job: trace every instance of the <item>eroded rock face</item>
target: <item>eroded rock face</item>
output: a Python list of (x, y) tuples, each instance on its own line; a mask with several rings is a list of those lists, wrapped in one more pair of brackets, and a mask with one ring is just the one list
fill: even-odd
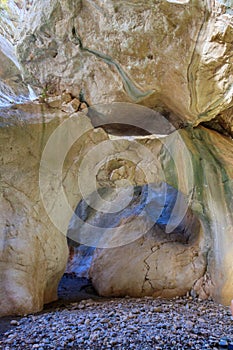
[[(101, 200), (94, 195), (88, 203), (95, 208), (99, 206), (99, 210), (95, 211), (86, 204), (81, 202), (70, 224), (69, 236), (79, 243), (97, 246), (92, 262), (90, 273), (95, 287), (101, 295), (139, 295), (170, 296), (181, 295), (189, 291), (203, 298), (210, 296), (220, 303), (228, 304), (232, 297), (233, 273), (231, 256), (233, 243), (232, 224), (232, 205), (233, 177), (232, 140), (201, 127), (194, 130), (183, 130), (178, 133), (174, 132), (165, 138), (155, 138), (147, 136), (142, 139), (137, 139), (137, 145), (132, 141), (119, 138), (112, 140), (111, 154), (118, 155), (112, 160), (107, 161), (103, 166), (99, 165), (99, 174), (98, 179), (102, 178), (102, 185), (118, 186), (128, 179), (133, 185), (145, 183), (145, 178), (156, 181), (164, 176), (167, 182), (187, 196), (185, 201), (183, 195), (178, 198), (173, 215), (174, 222), (165, 222), (169, 228), (167, 232), (160, 226), (148, 226), (147, 221), (162, 207), (155, 202), (148, 206), (147, 212), (142, 215), (136, 209), (141, 204), (135, 200), (135, 207), (128, 209), (125, 203), (129, 203), (127, 191), (121, 202), (124, 209), (120, 214), (107, 214), (103, 213), (115, 196), (110, 192), (100, 192)], [(188, 240), (179, 241), (173, 231), (183, 221), (183, 233), (188, 231)], [(143, 156), (142, 147), (146, 146), (158, 161), (151, 162), (149, 157)], [(181, 215), (188, 214), (188, 219)], [(183, 144), (178, 136), (182, 136)], [(190, 217), (189, 210), (193, 212)], [(159, 162), (163, 171), (159, 167)]]
[[(185, 294), (193, 287), (194, 281), (199, 280), (204, 274), (206, 270), (206, 254), (207, 250), (199, 220), (189, 210), (176, 228), (170, 233), (166, 232), (167, 223), (173, 220), (172, 214), (178, 195), (177, 190), (163, 183), (134, 187), (131, 201), (129, 202), (126, 192), (122, 197), (121, 206), (125, 208), (116, 213), (104, 213), (101, 208), (97, 211), (91, 208), (93, 202), (98, 201), (93, 195), (88, 200), (90, 207), (83, 200), (76, 209), (76, 215), (72, 220), (68, 232), (68, 237), (79, 242), (86, 240), (96, 246), (105, 248), (95, 250), (91, 266), (90, 273), (93, 284), (99, 293), (104, 296), (123, 296), (128, 295), (138, 297), (145, 295), (172, 297)], [(113, 188), (99, 189), (99, 195), (107, 202), (113, 202)], [(79, 217), (83, 220), (82, 225), (78, 225)], [(180, 202), (186, 198), (179, 198)], [(91, 224), (90, 228), (84, 227)]]
[(26, 85), (23, 81), (15, 53), (14, 48), (5, 38), (0, 35), (0, 59), (1, 63), (0, 72), (0, 107), (7, 106), (12, 103), (26, 101), (24, 100), (28, 99), (29, 93), (28, 89)]
[(0, 285), (1, 291), (0, 315), (13, 314), (23, 314), (41, 310), (44, 303), (56, 299), (58, 282), (63, 272), (67, 257), (67, 250), (64, 237), (53, 226), (43, 208), (40, 198), (38, 182), (38, 172), (40, 161), (43, 124), (29, 125), (17, 124), (17, 120), (14, 120), (14, 125), (8, 126), (2, 124), (0, 129), (1, 135), (1, 225), (0, 233), (1, 237), (0, 263), (1, 267), (1, 281)]
[[(174, 131), (171, 128), (168, 135), (149, 135), (139, 138), (109, 137), (101, 127), (94, 129), (88, 117), (83, 113), (75, 113), (68, 117), (65, 112), (55, 110), (45, 104), (28, 104), (1, 113), (1, 315), (39, 311), (43, 307), (43, 303), (55, 300), (58, 283), (66, 267), (68, 252), (65, 234), (69, 225), (74, 234), (77, 227), (75, 221), (70, 222), (75, 206), (83, 198), (86, 200), (93, 192), (93, 185), (103, 191), (103, 187), (109, 188), (105, 193), (109, 200), (116, 195), (109, 190), (116, 187), (120, 189), (119, 194), (120, 204), (130, 203), (132, 187), (145, 188), (145, 184), (168, 182), (176, 193), (175, 204), (171, 196), (166, 207), (172, 204), (172, 220), (158, 221), (164, 218), (163, 215), (155, 219), (157, 211), (164, 208), (141, 190), (135, 202), (118, 216), (119, 204), (100, 200), (94, 196), (92, 204), (97, 203), (96, 213), (89, 210), (86, 204), (81, 205), (81, 217), (86, 216), (86, 219), (81, 222), (78, 243), (93, 245), (98, 247), (94, 256), (91, 273), (95, 285), (101, 295), (146, 295), (146, 294), (168, 296), (185, 293), (192, 288), (194, 293), (203, 297), (210, 296), (226, 305), (232, 299), (233, 269), (232, 269), (232, 246), (233, 246), (232, 221), (232, 193), (233, 166), (232, 151), (232, 140), (199, 126), (197, 129)], [(90, 227), (85, 228), (84, 221), (94, 224), (91, 226), (97, 236), (92, 237), (90, 242), (85, 241)], [(151, 199), (143, 216), (140, 207), (140, 198)], [(111, 209), (112, 213), (103, 223), (103, 211)], [(127, 225), (127, 233), (121, 230), (121, 224)], [(167, 260), (170, 259), (173, 267), (167, 268)], [(139, 269), (137, 275), (133, 273), (136, 265)], [(113, 229), (113, 235), (108, 235), (108, 230)], [(159, 191), (154, 190), (159, 199)], [(117, 106), (119, 112), (124, 110)]]
[[(216, 129), (232, 135), (232, 71), (232, 12), (228, 1), (175, 0), (147, 1), (100, 1), (40, 0), (32, 1), (20, 23), (17, 34), (17, 52), (24, 71), (24, 82), (18, 66), (1, 50), (0, 57), (4, 64), (0, 69), (1, 91), (10, 86), (6, 93), (19, 95), (28, 82), (47, 98), (47, 104), (24, 105), (7, 110), (0, 110), (2, 196), (1, 201), (1, 299), (0, 314), (33, 312), (41, 309), (44, 302), (54, 300), (59, 279), (64, 271), (67, 258), (66, 232), (76, 204), (93, 193), (93, 185), (97, 180), (97, 187), (118, 187), (126, 189), (131, 186), (165, 182), (187, 196), (188, 208), (201, 226), (190, 225), (190, 241), (185, 243), (168, 238), (158, 225), (143, 238), (141, 228), (148, 221), (129, 221), (128, 237), (137, 237), (121, 247), (102, 248), (96, 252), (91, 271), (96, 288), (103, 294), (164, 295), (181, 294), (192, 288), (193, 292), (203, 297), (210, 295), (219, 302), (228, 303), (232, 298), (233, 275), (232, 260), (233, 235), (232, 228), (232, 181), (233, 177), (232, 140), (201, 127), (184, 129), (178, 133), (173, 128), (160, 126), (159, 130), (148, 132), (153, 135), (140, 140), (122, 139), (120, 145), (100, 127), (94, 130), (88, 117), (75, 113), (79, 108), (79, 103), (86, 99), (90, 105), (118, 101), (132, 101), (164, 112), (176, 127), (196, 126), (202, 122), (218, 123)], [(120, 282), (118, 274), (124, 264), (116, 259), (119, 254), (128, 259), (126, 247), (142, 271), (127, 286), (126, 282), (134, 267), (130, 260)], [(164, 257), (173, 261), (178, 272), (176, 278), (162, 261)], [(128, 115), (118, 117), (116, 108), (116, 122), (131, 122)], [(180, 219), (184, 207), (177, 205), (175, 218)], [(168, 225), (168, 234), (174, 231), (177, 225)], [(110, 290), (101, 276), (109, 277)], [(171, 253), (167, 248), (174, 247), (180, 254)], [(122, 126), (118, 124), (118, 134), (122, 134)], [(77, 186), (78, 181), (82, 181), (83, 189)], [(152, 267), (161, 269), (157, 275)], [(106, 164), (101, 159), (108, 156)], [(50, 98), (53, 93), (61, 96)], [(100, 212), (97, 220), (103, 220)], [(126, 133), (133, 129), (125, 127)], [(170, 282), (163, 278), (165, 273)], [(112, 125), (104, 128), (110, 131)], [(109, 264), (110, 258), (115, 264)]]
[[(49, 180), (51, 175), (51, 184), (44, 188), (45, 183), (39, 183), (40, 168), (43, 150), (48, 139), (52, 133), (63, 121), (67, 120), (67, 114), (49, 108), (45, 105), (26, 105), (1, 113), (0, 135), (1, 143), (1, 199), (0, 204), (1, 210), (0, 233), (0, 315), (32, 313), (41, 310), (44, 304), (57, 299), (57, 287), (66, 267), (68, 255), (68, 248), (65, 234), (69, 223), (70, 217), (63, 213), (62, 220), (65, 230), (62, 234), (52, 221), (53, 217), (48, 215), (48, 209), (45, 204), (45, 193), (56, 201), (56, 190), (51, 172), (47, 173)], [(79, 120), (75, 117), (77, 130), (89, 130), (82, 140), (78, 140), (71, 153), (67, 156), (64, 167), (65, 173), (74, 161), (74, 153), (76, 163), (83, 152), (96, 143), (106, 138), (105, 133), (100, 130), (95, 133), (87, 117), (81, 115)], [(63, 185), (71, 188), (70, 203), (73, 207), (81, 198), (79, 193), (72, 190), (77, 172), (74, 164), (73, 169), (74, 173), (70, 172), (69, 176), (65, 176)], [(62, 142), (60, 149), (58, 145), (54, 146), (55, 154), (52, 164), (57, 162), (65, 145)], [(69, 134), (65, 134), (68, 143)], [(45, 171), (42, 164), (41, 172)]]
[(115, 0), (101, 1), (78, 1), (74, 3), (68, 0), (60, 1), (55, 0), (43, 1), (36, 1), (27, 15), (28, 20), (23, 31), (24, 35), (18, 47), (18, 53), (28, 79), (41, 89), (57, 91), (69, 90), (76, 97), (82, 87), (90, 104), (118, 101), (140, 102), (147, 106), (164, 108), (173, 112), (185, 122), (196, 124), (215, 118), (220, 112), (227, 117), (227, 111), (233, 102), (233, 94), (232, 57), (232, 14), (227, 2), (190, 0), (191, 1), (148, 1), (142, 4), (140, 0), (121, 2)]

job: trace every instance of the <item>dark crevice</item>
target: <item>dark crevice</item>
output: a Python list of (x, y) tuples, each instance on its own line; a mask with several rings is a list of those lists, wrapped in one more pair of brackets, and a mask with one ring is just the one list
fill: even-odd
[(199, 126), (203, 126), (208, 129), (213, 130), (224, 136), (226, 136), (232, 138), (233, 138), (233, 133), (230, 128), (231, 127), (226, 127), (218, 118), (218, 117), (215, 118), (209, 121), (200, 123)]

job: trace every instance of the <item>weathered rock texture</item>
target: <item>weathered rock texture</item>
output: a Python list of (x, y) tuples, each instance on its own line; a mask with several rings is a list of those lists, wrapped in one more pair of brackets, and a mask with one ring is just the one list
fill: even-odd
[[(48, 190), (48, 195), (56, 201), (56, 188), (52, 187), (54, 180), (50, 188), (43, 189), (39, 187), (39, 170), (43, 148), (51, 134), (67, 116), (63, 113), (49, 109), (43, 105), (32, 106), (28, 105), (15, 110), (8, 110), (5, 119), (2, 112), (0, 133), (1, 145), (1, 200), (0, 204), (1, 210), (0, 233), (0, 315), (15, 314), (22, 314), (41, 310), (44, 304), (57, 299), (57, 288), (59, 281), (65, 270), (68, 256), (68, 250), (65, 235), (58, 230), (45, 210), (41, 195)], [(73, 151), (77, 160), (84, 151), (100, 140), (106, 138), (104, 132), (94, 132), (90, 131), (85, 140), (79, 140)], [(71, 189), (76, 181), (75, 169), (64, 181), (64, 185)], [(91, 124), (85, 116), (80, 118), (78, 127), (92, 129)], [(81, 197), (77, 192), (72, 192), (69, 200), (73, 208)], [(66, 158), (68, 164), (63, 166), (65, 173), (74, 160), (72, 154)], [(66, 217), (64, 212), (62, 216), (62, 221), (66, 233), (70, 217)], [(55, 164), (61, 152), (58, 145), (56, 149)], [(65, 146), (61, 144), (61, 149)], [(12, 118), (8, 117), (12, 114)]]
[(33, 92), (23, 80), (22, 71), (16, 53), (16, 44), (20, 30), (19, 29), (23, 22), (23, 18), (25, 14), (23, 10), (18, 7), (19, 3), (17, 4), (13, 1), (2, 1), (0, 5), (0, 60), (1, 64), (0, 71), (0, 107), (8, 106), (14, 103), (21, 103), (29, 100), (33, 97)]
[(14, 102), (20, 102), (27, 99), (25, 98), (30, 94), (26, 85), (23, 81), (17, 60), (15, 55), (13, 46), (3, 37), (0, 34), (0, 60), (1, 64), (0, 71), (0, 107), (8, 105)]
[[(156, 216), (162, 191), (158, 193), (157, 204), (149, 205), (150, 210), (144, 217), (136, 210), (129, 212), (127, 206), (119, 216), (112, 214), (106, 217), (101, 208), (101, 202), (97, 212), (81, 202), (76, 212), (83, 221), (81, 222), (74, 216), (70, 224), (69, 237), (77, 242), (92, 245), (99, 247), (93, 257), (90, 275), (97, 290), (102, 295), (141, 295), (148, 294), (156, 296), (174, 296), (192, 289), (192, 293), (203, 298), (210, 296), (219, 301), (228, 304), (232, 296), (233, 277), (232, 258), (233, 237), (232, 226), (233, 163), (232, 152), (232, 141), (216, 133), (203, 128), (188, 131), (183, 129), (180, 134), (185, 142), (182, 144), (176, 132), (160, 140), (149, 137), (137, 140), (138, 144), (133, 144), (133, 140), (118, 139), (117, 143), (112, 142), (112, 148), (109, 152), (116, 155), (114, 160), (106, 161), (104, 166), (99, 165), (99, 178), (102, 186), (117, 186), (125, 180), (129, 180), (133, 185), (146, 183), (146, 179), (150, 182), (156, 182), (164, 176), (167, 182), (185, 194), (190, 207), (196, 215), (195, 225), (186, 219), (183, 232), (192, 231), (192, 239), (181, 242), (176, 242), (176, 235), (172, 233), (165, 233), (163, 229), (156, 227), (144, 235), (151, 226), (147, 226), (147, 215), (152, 215)], [(178, 205), (173, 213), (174, 223), (169, 222), (170, 227), (176, 227), (184, 219), (183, 215), (187, 209), (183, 195), (176, 200)], [(141, 152), (142, 145), (147, 147), (158, 161), (150, 162), (150, 158), (144, 159)], [(127, 194), (122, 203), (123, 209), (128, 201)], [(99, 200), (94, 197), (89, 203), (93, 204)], [(108, 193), (107, 201), (114, 198)], [(86, 222), (92, 225), (94, 229), (86, 226)], [(101, 231), (100, 227), (105, 227), (107, 232)], [(163, 170), (163, 175), (159, 167), (159, 163)], [(113, 226), (115, 231), (110, 231)], [(184, 151), (187, 146), (188, 152)]]
[[(81, 198), (87, 198), (93, 191), (93, 185), (97, 181), (97, 187), (122, 187), (120, 204), (125, 203), (130, 195), (127, 191), (129, 183), (143, 185), (147, 183), (158, 183), (165, 180), (184, 195), (177, 198), (171, 222), (166, 223), (168, 231), (164, 233), (164, 228), (158, 227), (148, 233), (147, 219), (139, 216), (133, 219), (130, 215), (124, 217), (123, 223), (130, 222), (126, 233), (120, 230), (114, 237), (107, 240), (106, 250), (97, 249), (91, 270), (93, 281), (100, 294), (109, 295), (143, 295), (147, 294), (168, 296), (182, 294), (191, 289), (202, 297), (210, 296), (223, 303), (228, 303), (231, 298), (233, 280), (232, 257), (233, 236), (232, 229), (232, 182), (233, 176), (232, 141), (216, 133), (200, 127), (195, 130), (174, 131), (170, 135), (161, 137), (153, 135), (136, 140), (116, 137), (110, 140), (102, 128), (93, 129), (89, 119), (83, 114), (74, 114), (68, 118), (65, 113), (47, 107), (33, 104), (33, 116), (29, 105), (2, 112), (1, 125), (2, 142), (1, 177), (1, 285), (1, 314), (24, 313), (40, 310), (44, 303), (55, 299), (57, 286), (66, 265), (68, 252), (65, 236), (73, 210)], [(93, 215), (94, 231), (98, 232), (98, 225), (105, 227), (94, 242), (92, 237), (88, 243), (101, 247), (98, 243), (99, 238), (106, 243), (106, 236), (101, 236), (107, 226), (101, 222), (103, 208), (97, 199), (97, 220)], [(171, 234), (182, 220), (186, 220), (181, 231), (188, 232), (187, 238)], [(149, 206), (148, 219), (152, 220), (160, 206), (154, 204)], [(85, 243), (87, 230), (81, 228), (77, 242)], [(184, 216), (188, 207), (196, 218), (187, 221)], [(117, 227), (121, 220), (113, 213), (112, 227)], [(166, 266), (167, 258), (175, 264), (169, 270)], [(63, 193), (66, 195), (69, 206), (64, 202)], [(141, 269), (133, 275), (135, 266)], [(188, 205), (182, 200), (187, 197)]]
[(124, 101), (139, 102), (151, 107), (163, 107), (175, 113), (185, 122), (196, 124), (214, 118), (220, 113), (227, 119), (227, 110), (233, 103), (233, 75), (232, 50), (233, 24), (230, 6), (227, 2), (190, 0), (185, 2), (173, 1), (148, 1), (143, 3), (139, 0), (126, 2), (113, 0), (103, 2), (98, 0), (72, 1), (48, 0), (45, 5), (43, 0), (35, 1), (28, 14), (28, 19), (22, 31), (22, 39), (18, 47), (18, 53), (29, 82), (49, 91), (62, 91), (68, 89), (73, 95), (78, 96), (81, 87), (85, 90), (86, 96), (91, 104), (115, 101)]
[[(87, 224), (95, 226), (96, 246), (102, 246), (107, 248), (101, 250), (97, 249), (94, 255), (90, 273), (94, 286), (101, 295), (108, 296), (122, 296), (126, 295), (137, 296), (149, 295), (167, 297), (171, 297), (179, 295), (184, 295), (193, 288), (194, 281), (199, 280), (206, 272), (206, 255), (207, 249), (204, 242), (203, 234), (199, 220), (193, 214), (189, 208), (184, 218), (170, 234), (166, 232), (166, 226), (171, 218), (178, 194), (177, 190), (163, 183), (134, 187), (134, 193), (128, 207), (126, 194), (122, 203), (123, 209), (116, 213), (110, 213), (96, 212), (83, 201), (79, 205), (75, 214), (83, 219), (83, 226)], [(67, 233), (70, 238), (82, 243), (83, 235), (87, 238), (86, 230), (82, 226), (75, 224), (75, 216)], [(112, 201), (112, 190), (105, 188), (98, 193), (107, 201)], [(98, 227), (105, 227), (105, 233), (97, 235)], [(94, 232), (90, 237), (94, 241)], [(112, 227), (116, 229), (111, 231)]]
[[(193, 128), (202, 122), (210, 122), (207, 126), (232, 136), (233, 81), (232, 44), (232, 11), (228, 1), (196, 0), (123, 1), (109, 0), (105, 1), (37, 0), (23, 12), (13, 11), (17, 26), (7, 26), (7, 38), (16, 44), (19, 61), (24, 72), (22, 79), (19, 65), (14, 66), (10, 52), (6, 53), (1, 46), (1, 60), (0, 79), (4, 82), (0, 89), (4, 93), (4, 84), (12, 86), (12, 94), (20, 94), (17, 87), (24, 88), (29, 83), (39, 91), (46, 103), (41, 105), (37, 103), (0, 111), (1, 155), (1, 187), (0, 314), (25, 313), (41, 310), (43, 303), (56, 299), (57, 284), (65, 268), (68, 253), (65, 235), (75, 207), (82, 198), (86, 198), (99, 187), (116, 187), (129, 188), (129, 183), (142, 186), (148, 183), (166, 182), (187, 197), (189, 210), (201, 226), (191, 232), (194, 226), (189, 226), (192, 240), (180, 245), (170, 237), (158, 250), (166, 235), (158, 228), (143, 239), (140, 228), (147, 222), (130, 221), (131, 225), (128, 235), (134, 237), (136, 226), (139, 236), (122, 247), (100, 248), (96, 251), (91, 270), (93, 281), (100, 293), (114, 295), (133, 294), (170, 295), (181, 294), (192, 288), (193, 292), (203, 297), (210, 295), (219, 302), (227, 303), (232, 299), (233, 279), (232, 254), (233, 245), (232, 192), (233, 167), (232, 140), (200, 126)], [(135, 102), (166, 113), (166, 117), (177, 127), (185, 127), (179, 134), (170, 126), (164, 129), (163, 122), (157, 130), (148, 131), (153, 135), (135, 143), (133, 139), (121, 139), (121, 144), (111, 136), (111, 140), (100, 126), (91, 112), (92, 125), (87, 116), (75, 113), (86, 98), (90, 105), (118, 101)], [(147, 129), (143, 112), (136, 115), (137, 123), (126, 114), (116, 117), (115, 122), (128, 122), (134, 127)], [(184, 208), (178, 199), (174, 221), (166, 223), (168, 235), (175, 230), (176, 222), (184, 219), (182, 212)], [(131, 250), (133, 260), (143, 273), (132, 276), (134, 265), (128, 260), (127, 249)], [(163, 262), (164, 257), (177, 264), (175, 270), (167, 270)], [(165, 248), (176, 246), (174, 254)], [(153, 112), (154, 120), (159, 118), (158, 112)], [(118, 124), (118, 134), (123, 133), (122, 127)], [(131, 127), (125, 127), (124, 132), (132, 132)], [(158, 276), (153, 270), (159, 267)], [(170, 280), (163, 279), (165, 272)], [(104, 112), (99, 121), (104, 122)], [(53, 93), (61, 96), (50, 98)], [(176, 277), (171, 271), (179, 271)]]

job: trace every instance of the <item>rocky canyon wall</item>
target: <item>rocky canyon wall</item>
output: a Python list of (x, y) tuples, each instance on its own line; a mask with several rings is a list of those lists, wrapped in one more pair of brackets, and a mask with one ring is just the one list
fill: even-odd
[(45, 5), (43, 1), (36, 1), (29, 11), (27, 21), (22, 31), (22, 39), (18, 46), (19, 57), (29, 81), (40, 88), (59, 92), (67, 89), (77, 97), (81, 87), (91, 104), (121, 101), (138, 102), (150, 107), (159, 107), (173, 112), (183, 121), (196, 125), (203, 121), (209, 120), (219, 115), (227, 117), (227, 109), (233, 104), (232, 93), (233, 89), (232, 48), (233, 24), (231, 6), (225, 2), (207, 0), (203, 2), (198, 0), (182, 1), (148, 1), (144, 3), (139, 0), (126, 2), (114, 0), (103, 2), (86, 0), (73, 2), (68, 0), (64, 1), (48, 0)]
[[(90, 234), (83, 222), (72, 216), (78, 202), (87, 223), (110, 229), (115, 235), (107, 237), (107, 231), (102, 230), (93, 245), (97, 246), (93, 258), (90, 273), (97, 291), (103, 295), (133, 295), (174, 296), (190, 292), (201, 297), (210, 297), (227, 305), (232, 298), (233, 278), (232, 258), (233, 240), (232, 224), (233, 164), (232, 150), (233, 120), (233, 63), (232, 59), (233, 25), (232, 8), (228, 1), (208, 0), (168, 0), (148, 1), (84, 0), (80, 1), (34, 0), (20, 13), (19, 3), (13, 19), (19, 25), (4, 39), (11, 40), (16, 52), (13, 56), (1, 46), (0, 92), (8, 85), (7, 94), (28, 95), (28, 83), (40, 96), (40, 101), (16, 106), (17, 99), (11, 99), (12, 108), (0, 108), (1, 185), (0, 278), (0, 315), (22, 314), (41, 310), (44, 303), (56, 299), (58, 283), (65, 269), (68, 256), (66, 237), (67, 230), (80, 243), (85, 243), (85, 233)], [(101, 211), (97, 212), (83, 202), (102, 188), (104, 198), (111, 201), (115, 198), (109, 188), (118, 188), (124, 201), (129, 200), (129, 206), (110, 208), (121, 209), (121, 213), (112, 216), (111, 225)], [(172, 205), (166, 222), (157, 222), (154, 217), (160, 207), (161, 191), (157, 190), (158, 184), (168, 186)], [(155, 184), (153, 199), (147, 197), (144, 190), (148, 184)], [(91, 106), (88, 110), (76, 113), (84, 100)], [(142, 216), (140, 206), (144, 195), (147, 210)], [(98, 196), (97, 209), (105, 205)]]
[[(47, 107), (34, 104), (19, 108), (18, 110), (7, 110), (6, 118), (3, 117), (3, 111), (0, 120), (1, 146), (1, 220), (0, 225), (1, 229), (0, 264), (0, 290), (1, 294), (0, 315), (15, 314), (23, 314), (37, 311), (42, 309), (44, 304), (57, 299), (57, 287), (66, 267), (68, 256), (68, 249), (65, 234), (60, 232), (61, 227), (56, 227), (52, 219), (51, 208), (45, 207), (46, 200), (43, 196), (50, 196), (56, 202), (57, 198), (56, 192), (61, 187), (61, 183), (54, 180), (54, 173), (45, 172), (49, 179), (44, 185), (50, 184), (49, 188), (41, 187), (43, 191), (40, 191), (39, 181), (40, 168), (42, 181), (44, 168), (41, 160), (43, 149), (51, 134), (67, 117), (64, 113), (52, 110)], [(83, 139), (74, 147), (75, 157), (80, 157), (81, 153), (100, 140), (106, 138), (104, 132), (90, 132), (83, 144)], [(69, 200), (74, 209), (81, 197), (79, 192), (74, 191), (77, 171), (69, 173), (68, 180), (69, 190), (72, 195)], [(62, 209), (55, 208), (55, 215), (60, 218), (66, 233), (70, 219)], [(83, 124), (87, 130), (92, 128), (90, 122), (79, 119), (79, 126), (81, 130)], [(64, 146), (62, 142), (55, 150), (55, 162)], [(65, 165), (64, 169), (65, 173), (69, 171)], [(69, 156), (66, 165), (70, 166)], [(58, 187), (53, 187), (55, 182)]]

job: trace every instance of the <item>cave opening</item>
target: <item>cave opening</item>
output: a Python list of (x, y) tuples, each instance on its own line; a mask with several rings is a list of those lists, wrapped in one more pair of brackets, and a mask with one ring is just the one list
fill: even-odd
[(59, 284), (58, 289), (58, 300), (66, 302), (74, 302), (79, 301), (85, 299), (95, 299), (99, 297), (92, 284), (91, 280), (89, 276), (89, 271), (93, 253), (95, 248), (83, 245), (79, 245), (75, 242), (68, 238), (67, 237), (67, 242), (69, 250), (69, 256), (65, 272)]
[[(171, 297), (185, 294), (190, 291), (195, 281), (202, 276), (206, 268), (205, 255), (201, 247), (203, 239), (201, 224), (190, 207), (190, 185), (192, 188), (192, 177), (190, 177), (190, 169), (186, 169), (184, 164), (190, 156), (185, 147), (178, 159), (173, 159), (173, 144), (168, 143), (171, 133), (174, 144), (181, 145), (182, 139), (168, 116), (143, 106), (129, 103), (112, 103), (92, 106), (82, 111), (90, 120), (95, 132), (100, 128), (106, 133), (106, 140), (98, 145), (91, 146), (95, 152), (89, 151), (78, 168), (86, 192), (82, 194), (70, 221), (67, 233), (67, 242), (69, 249), (69, 257), (65, 272), (58, 289), (59, 298), (69, 301), (74, 301), (87, 298), (129, 296), (140, 297), (146, 295)], [(185, 170), (182, 174), (189, 177), (188, 184), (180, 181), (178, 172), (180, 167)], [(163, 162), (169, 167), (171, 173), (164, 175)], [(166, 259), (172, 261), (174, 266), (167, 265)], [(146, 262), (149, 256), (151, 260), (151, 266)], [(137, 250), (139, 258), (134, 256)], [(137, 272), (137, 263), (141, 272)], [(116, 256), (122, 257), (118, 262)], [(179, 166), (175, 171), (174, 164)]]
[[(129, 289), (122, 285), (122, 291), (114, 291), (109, 294), (108, 284), (112, 283), (111, 279), (114, 274), (121, 274), (124, 281), (124, 267), (121, 262), (121, 267), (117, 266), (115, 272), (110, 260), (107, 269), (112, 270), (109, 280), (104, 270), (102, 272), (106, 286), (100, 288), (97, 280), (101, 279), (100, 274), (101, 264), (97, 267), (99, 255), (111, 256), (114, 251), (119, 252), (119, 258), (123, 250), (125, 255), (133, 249), (138, 250), (138, 245), (144, 245), (143, 241), (147, 240), (152, 244), (147, 248), (149, 253), (160, 249), (155, 268), (158, 269), (158, 280), (161, 276), (162, 270), (166, 271), (168, 278), (173, 279), (172, 273), (177, 274), (177, 284), (184, 278), (184, 285), (173, 289), (177, 295), (185, 295), (187, 291), (191, 289), (195, 276), (192, 276), (192, 265), (196, 264), (195, 253), (199, 260), (199, 244), (202, 239), (200, 222), (189, 207), (183, 217), (177, 218), (180, 214), (176, 207), (177, 201), (180, 208), (187, 199), (184, 195), (165, 182), (157, 184), (150, 184), (139, 186), (134, 186), (131, 201), (124, 197), (123, 201), (129, 204), (117, 212), (106, 212), (93, 208), (91, 203), (96, 203), (97, 194), (107, 201), (113, 198), (114, 188), (101, 188), (85, 202), (84, 198), (79, 202), (71, 219), (67, 233), (67, 241), (69, 249), (69, 257), (66, 269), (59, 286), (59, 299), (66, 301), (73, 302), (84, 299), (90, 299), (102, 297), (123, 297), (127, 295), (137, 297), (147, 295), (160, 296), (161, 290), (156, 290), (157, 284), (161, 283), (152, 276), (149, 282), (149, 271), (145, 275), (143, 291), (134, 290), (134, 283), (129, 282)], [(177, 265), (165, 268), (157, 267), (164, 264), (163, 257), (176, 261), (176, 250), (184, 266), (188, 260), (187, 266), (179, 271)], [(104, 234), (113, 228), (117, 229), (120, 239), (108, 236), (112, 233)], [(93, 233), (93, 228), (91, 231), (86, 229), (85, 224), (91, 225), (96, 232), (100, 229), (100, 233)], [(125, 223), (133, 231), (128, 233), (124, 228)], [(205, 269), (204, 262), (198, 273), (201, 275)], [(166, 297), (173, 296), (168, 289)], [(131, 265), (132, 282), (134, 272)], [(133, 232), (136, 225), (142, 225)], [(123, 235), (130, 236), (126, 240)], [(101, 257), (102, 261), (108, 259)], [(124, 266), (127, 272), (128, 266)], [(168, 231), (169, 226), (173, 228)], [(139, 274), (135, 270), (135, 275)], [(163, 290), (166, 291), (166, 285)]]

